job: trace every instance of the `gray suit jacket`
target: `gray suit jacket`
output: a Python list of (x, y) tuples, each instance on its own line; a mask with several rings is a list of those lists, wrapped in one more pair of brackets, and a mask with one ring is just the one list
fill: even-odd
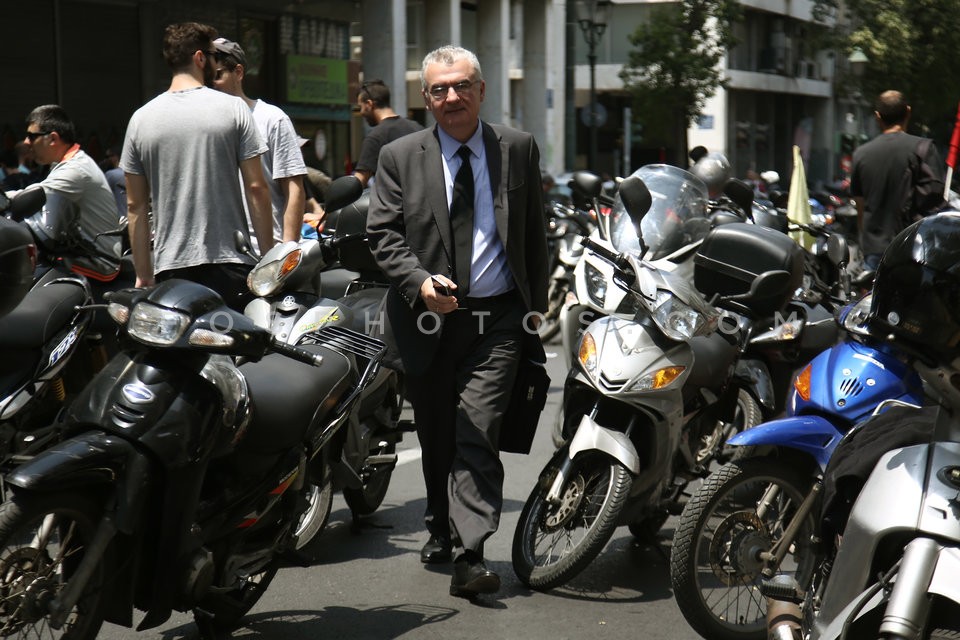
[[(419, 294), (421, 284), (434, 273), (453, 277), (453, 242), (446, 196), (440, 142), (433, 128), (405, 136), (383, 147), (369, 206), (367, 229), (371, 251), (392, 284), (386, 300), (384, 337), (390, 347), (388, 362), (394, 366), (400, 364), (410, 374), (422, 374), (432, 361), (441, 331), (429, 331), (437, 325), (433, 318), (420, 316), (428, 311)], [(544, 313), (547, 307), (548, 266), (538, 147), (530, 134), (506, 127), (481, 122), (493, 196), (496, 224), (516, 286), (528, 310)]]

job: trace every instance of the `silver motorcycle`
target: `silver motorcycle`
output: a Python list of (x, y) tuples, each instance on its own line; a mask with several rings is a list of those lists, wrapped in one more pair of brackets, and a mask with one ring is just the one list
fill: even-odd
[[(563, 406), (565, 442), (545, 466), (520, 515), (513, 542), (513, 568), (523, 583), (537, 589), (551, 589), (577, 575), (598, 555), (617, 527), (624, 523), (638, 537), (654, 537), (669, 515), (682, 511), (684, 487), (692, 480), (704, 477), (711, 458), (700, 455), (701, 446), (721, 423), (734, 423), (742, 387), (734, 383), (734, 368), (748, 337), (749, 318), (783, 307), (802, 276), (802, 257), (796, 244), (777, 232), (743, 223), (723, 225), (706, 236), (710, 223), (702, 214), (706, 195), (699, 180), (679, 169), (661, 174), (658, 182), (644, 180), (635, 174), (621, 183), (619, 196), (631, 220), (639, 250), (616, 253), (586, 238), (585, 245), (614, 266), (613, 281), (627, 292), (617, 312), (590, 323), (580, 342), (577, 363), (566, 379)], [(682, 277), (645, 260), (647, 238), (656, 238), (667, 253), (704, 237), (693, 277)], [(649, 229), (644, 213), (663, 209), (661, 224)], [(743, 315), (724, 316), (717, 307), (718, 303)]]

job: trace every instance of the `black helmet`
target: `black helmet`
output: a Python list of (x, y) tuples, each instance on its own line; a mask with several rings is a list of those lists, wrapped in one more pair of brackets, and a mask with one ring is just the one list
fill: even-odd
[(951, 362), (960, 352), (960, 213), (952, 212), (923, 218), (898, 234), (887, 248), (876, 271), (870, 315), (871, 329), (894, 335), (914, 349), (940, 362)]

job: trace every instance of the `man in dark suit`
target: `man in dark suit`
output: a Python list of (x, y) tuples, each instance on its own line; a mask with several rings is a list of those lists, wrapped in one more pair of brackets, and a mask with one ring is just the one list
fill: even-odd
[(538, 147), (530, 134), (480, 121), (478, 112), (486, 90), (477, 56), (460, 47), (444, 46), (425, 56), (421, 72), (424, 102), (438, 123), (435, 127), (410, 134), (383, 147), (370, 204), (367, 230), (374, 257), (392, 282), (385, 310), (385, 336), (398, 365), (402, 363), (420, 440), (427, 497), (425, 520), (430, 537), (421, 554), (423, 562), (447, 562), (456, 550), (450, 593), (466, 597), (498, 591), (501, 580), (483, 564), (483, 543), (497, 529), (502, 507), (503, 468), (497, 451), (501, 424), (516, 374), (524, 332), (534, 332), (546, 308), (547, 260)]

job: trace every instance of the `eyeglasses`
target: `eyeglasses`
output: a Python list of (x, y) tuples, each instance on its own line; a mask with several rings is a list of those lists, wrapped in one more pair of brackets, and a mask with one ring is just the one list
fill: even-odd
[(48, 135), (53, 132), (50, 131), (32, 132), (26, 132), (26, 137), (31, 143), (35, 142), (37, 138), (42, 137)]
[(478, 81), (473, 81), (465, 80), (451, 85), (434, 85), (428, 89), (428, 93), (436, 100), (442, 100), (447, 97), (451, 87), (457, 95), (461, 96), (469, 92)]

